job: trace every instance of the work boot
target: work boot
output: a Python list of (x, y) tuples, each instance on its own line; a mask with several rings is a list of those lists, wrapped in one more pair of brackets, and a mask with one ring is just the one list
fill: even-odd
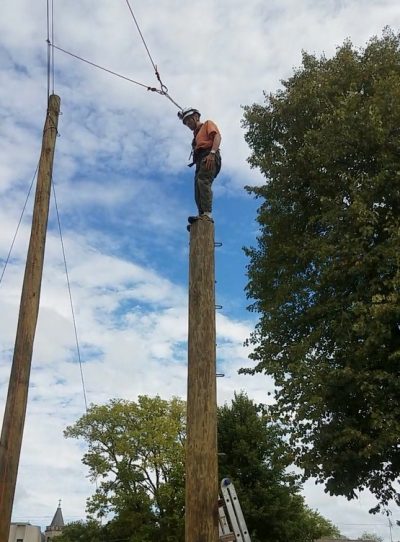
[(211, 213), (202, 213), (199, 218), (203, 220), (207, 220), (211, 222), (214, 222), (213, 217), (212, 219)]
[(190, 225), (187, 225), (187, 230), (190, 234), (191, 226)]
[(200, 218), (202, 217), (199, 216), (189, 216), (188, 219), (189, 224), (192, 224)]

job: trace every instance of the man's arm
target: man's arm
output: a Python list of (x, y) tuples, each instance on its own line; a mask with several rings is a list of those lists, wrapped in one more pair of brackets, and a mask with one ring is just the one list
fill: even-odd
[(212, 151), (216, 151), (219, 149), (221, 142), (221, 135), (219, 132), (215, 134), (212, 147), (211, 149)]
[(211, 153), (207, 155), (205, 159), (205, 165), (208, 170), (212, 169), (215, 159), (215, 152), (219, 149), (221, 141), (221, 135), (219, 132), (215, 132), (215, 133), (212, 146), (210, 152)]

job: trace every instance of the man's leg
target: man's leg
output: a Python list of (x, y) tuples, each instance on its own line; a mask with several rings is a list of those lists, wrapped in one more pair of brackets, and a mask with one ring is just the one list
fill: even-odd
[(200, 193), (198, 180), (198, 176), (200, 168), (196, 164), (196, 168), (194, 180), (194, 192), (195, 202), (198, 209), (198, 214), (200, 215), (203, 211), (200, 200)]
[(212, 213), (212, 199), (213, 195), (212, 190), (212, 184), (215, 177), (216, 169), (215, 164), (211, 169), (207, 169), (204, 164), (204, 161), (202, 161), (196, 174), (196, 180), (198, 203), (196, 199), (196, 202), (200, 213)]

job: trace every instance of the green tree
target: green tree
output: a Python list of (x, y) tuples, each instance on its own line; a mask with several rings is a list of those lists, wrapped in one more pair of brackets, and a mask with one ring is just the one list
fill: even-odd
[(57, 542), (101, 542), (103, 539), (103, 530), (99, 522), (94, 520), (90, 520), (86, 522), (81, 521), (69, 523), (64, 527), (61, 535), (57, 537)]
[(303, 53), (302, 64), (276, 93), (265, 96), (265, 105), (246, 106), (244, 120), (246, 139), (252, 150), (249, 162), (266, 176), (266, 184), (248, 189), (262, 202), (257, 213), (260, 230), (257, 246), (246, 250), (249, 259), (247, 295), (253, 301), (250, 309), (260, 313), (260, 319), (249, 341), (253, 346), (254, 369), (245, 372), (263, 372), (272, 376), (276, 383), (276, 413), (287, 425), (297, 465), (326, 485), (327, 492), (353, 498), (358, 490), (369, 488), (383, 506), (393, 497), (400, 505), (400, 497), (393, 483), (400, 475), (400, 95), (400, 37), (386, 28), (381, 38), (374, 38), (361, 50), (346, 41), (331, 59)]
[(292, 458), (289, 448), (283, 439), (281, 429), (277, 423), (272, 421), (263, 407), (259, 407), (243, 393), (235, 395), (231, 405), (225, 405), (218, 409), (218, 438), (220, 455), (219, 460), (220, 478), (229, 477), (235, 485), (249, 531), (253, 542), (286, 542), (291, 539), (301, 542), (312, 542), (322, 536), (332, 536), (339, 533), (331, 523), (316, 512), (309, 509), (304, 503), (297, 478), (287, 470)]
[(83, 458), (83, 463), (88, 466), (91, 477), (97, 481), (97, 490), (87, 503), (87, 511), (102, 518), (111, 512), (115, 518), (106, 526), (108, 534), (113, 532), (120, 537), (125, 536), (132, 542), (141, 541), (175, 542), (183, 539), (184, 473), (185, 403), (175, 397), (170, 402), (157, 397), (140, 396), (137, 402), (121, 400), (112, 400), (105, 405), (94, 405), (72, 426), (66, 429), (65, 436), (82, 439), (88, 443), (88, 449)]
[(360, 540), (367, 540), (375, 542), (383, 542), (383, 538), (373, 533), (365, 532), (357, 539)]

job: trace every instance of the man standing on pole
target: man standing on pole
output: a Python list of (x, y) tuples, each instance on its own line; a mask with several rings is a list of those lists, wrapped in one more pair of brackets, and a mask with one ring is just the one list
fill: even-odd
[(179, 112), (178, 116), (187, 127), (193, 132), (192, 151), (193, 161), (190, 166), (196, 165), (194, 184), (195, 200), (198, 210), (198, 216), (191, 216), (187, 219), (191, 225), (195, 220), (203, 219), (208, 220), (213, 222), (212, 215), (212, 184), (221, 169), (221, 157), (219, 148), (221, 141), (221, 135), (219, 129), (213, 121), (208, 120), (203, 123), (200, 120), (200, 113), (197, 109), (189, 108)]

